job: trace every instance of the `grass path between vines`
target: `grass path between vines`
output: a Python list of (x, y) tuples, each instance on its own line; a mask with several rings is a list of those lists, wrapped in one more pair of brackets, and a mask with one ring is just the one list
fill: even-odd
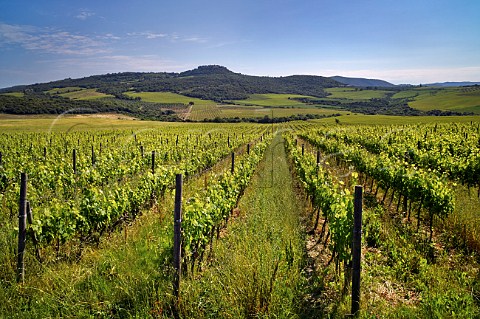
[(302, 273), (305, 263), (305, 233), (301, 219), (304, 209), (304, 202), (295, 192), (294, 181), (289, 169), (281, 136), (277, 135), (268, 149), (265, 158), (261, 161), (253, 178), (240, 201), (236, 216), (229, 224), (221, 239), (214, 244), (213, 253), (203, 271), (190, 276), (183, 284), (182, 290), (181, 313), (185, 318), (235, 318), (266, 317), (285, 318), (300, 317), (306, 280)]

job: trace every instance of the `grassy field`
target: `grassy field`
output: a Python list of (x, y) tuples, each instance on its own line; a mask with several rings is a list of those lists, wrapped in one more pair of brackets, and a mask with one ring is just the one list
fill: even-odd
[(46, 132), (50, 131), (63, 132), (81, 131), (128, 128), (129, 129), (144, 129), (167, 126), (184, 125), (184, 123), (171, 123), (155, 121), (143, 121), (120, 114), (102, 114), (80, 115), (67, 115), (63, 116), (45, 115), (10, 115), (0, 114), (0, 132)]
[(2, 95), (12, 96), (17, 97), (23, 97), (24, 95), (24, 93), (22, 92), (10, 92), (8, 93), (2, 93)]
[(200, 106), (207, 105), (213, 105), (217, 104), (213, 101), (200, 99), (186, 96), (174, 93), (168, 92), (127, 92), (126, 95), (132, 97), (140, 97), (142, 101), (148, 102), (159, 103), (171, 103), (188, 104), (192, 102), (196, 105)]
[(64, 87), (62, 88), (55, 88), (47, 91), (44, 93), (53, 94), (61, 94), (73, 92), (80, 91), (84, 89), (80, 87)]
[(368, 100), (374, 98), (383, 98), (390, 91), (382, 90), (371, 90), (367, 89), (347, 88), (341, 87), (343, 88), (328, 88), (324, 90), (330, 94), (327, 98), (336, 99), (361, 100)]
[[(436, 109), (443, 110), (448, 110), (460, 112), (472, 112), (480, 115), (480, 87), (466, 88), (456, 88), (447, 88), (439, 90), (438, 88), (419, 88), (412, 91), (418, 94), (413, 102), (409, 102), (409, 105), (414, 108), (425, 111)], [(406, 92), (402, 92), (403, 94), (407, 94)]]
[(262, 106), (279, 107), (283, 106), (288, 107), (305, 107), (305, 104), (295, 100), (290, 99), (293, 98), (313, 98), (315, 97), (301, 95), (289, 94), (252, 94), (248, 99), (244, 100), (235, 100), (230, 102), (240, 105), (247, 106)]
[(103, 98), (108, 97), (112, 97), (114, 96), (110, 95), (99, 92), (98, 93), (96, 89), (82, 89), (82, 90), (71, 92), (59, 94), (61, 96), (72, 99), (81, 100), (89, 100)]
[(66, 87), (64, 88), (57, 88), (44, 92), (53, 95), (58, 95), (66, 98), (78, 100), (89, 100), (102, 98), (109, 97), (114, 97), (111, 95), (105, 94), (97, 91), (97, 89), (87, 89), (79, 87)]

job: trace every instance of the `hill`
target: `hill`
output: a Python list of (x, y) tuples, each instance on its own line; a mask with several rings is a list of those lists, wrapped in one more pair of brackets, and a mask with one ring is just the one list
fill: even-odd
[(216, 101), (246, 99), (252, 94), (266, 94), (271, 93), (307, 95), (317, 97), (327, 96), (323, 88), (342, 86), (342, 84), (330, 78), (318, 76), (297, 75), (284, 77), (265, 77), (245, 75), (233, 72), (222, 66), (215, 65), (199, 66), (195, 69), (179, 73), (151, 73), (129, 72), (99, 75), (75, 79), (68, 78), (63, 80), (4, 89), (0, 92), (12, 92), (21, 90), (29, 92), (42, 93), (58, 88), (75, 87), (90, 89), (97, 89), (98, 92), (112, 95), (118, 98), (124, 98), (123, 93), (128, 91), (145, 92), (170, 92), (192, 97)]
[(330, 78), (345, 85), (353, 86), (358, 87), (394, 87), (397, 86), (393, 84), (386, 81), (377, 79), (355, 78), (346, 77), (338, 76), (334, 76)]

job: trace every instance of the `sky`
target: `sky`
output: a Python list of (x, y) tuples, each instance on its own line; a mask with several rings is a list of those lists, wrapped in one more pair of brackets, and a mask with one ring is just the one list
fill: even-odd
[(415, 84), (450, 81), (480, 81), (480, 0), (237, 0), (114, 0), (79, 1), (59, 0), (0, 0), (0, 88), (23, 84), (30, 84), (92, 75), (130, 71), (149, 72), (179, 72), (210, 64), (222, 65), (235, 72), (252, 75), (271, 76), (284, 76), (298, 74), (376, 78), (399, 84)]

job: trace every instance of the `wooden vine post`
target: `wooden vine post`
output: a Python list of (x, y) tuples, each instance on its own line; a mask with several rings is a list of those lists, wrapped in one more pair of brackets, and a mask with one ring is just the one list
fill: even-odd
[(19, 221), (18, 236), (17, 264), (17, 283), (23, 283), (24, 281), (25, 268), (24, 261), (24, 257), (26, 237), (26, 230), (27, 208), (26, 198), (27, 194), (27, 173), (21, 173), (20, 195), (19, 208), (19, 213), (18, 217)]
[(231, 171), (232, 175), (234, 173), (235, 163), (235, 154), (236, 153), (232, 152), (231, 157)]
[(174, 293), (178, 301), (179, 296), (180, 292), (181, 270), (181, 234), (182, 212), (182, 174), (177, 174), (176, 177), (175, 202), (174, 215), (174, 243), (173, 260), (175, 272), (174, 277)]
[(352, 264), (353, 268), (352, 275), (352, 300), (351, 311), (352, 315), (357, 315), (359, 311), (360, 307), (360, 286), (361, 264), (361, 247), (362, 225), (362, 213), (363, 191), (363, 186), (355, 186), (354, 209), (353, 243), (352, 248)]
[(155, 174), (155, 151), (152, 151), (151, 157), (152, 159), (151, 168), (152, 174)]
[(76, 168), (77, 164), (76, 166), (77, 162), (76, 153), (76, 149), (73, 149), (73, 170), (74, 174), (77, 174), (77, 166)]

